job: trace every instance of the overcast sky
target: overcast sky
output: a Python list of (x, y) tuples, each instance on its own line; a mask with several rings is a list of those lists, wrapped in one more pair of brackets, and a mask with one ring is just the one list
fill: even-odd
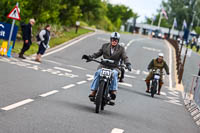
[(129, 7), (140, 16), (137, 21), (137, 22), (141, 22), (145, 20), (145, 16), (150, 17), (152, 17), (152, 15), (157, 13), (157, 9), (159, 9), (161, 4), (162, 0), (109, 0), (110, 3), (117, 4), (123, 4)]

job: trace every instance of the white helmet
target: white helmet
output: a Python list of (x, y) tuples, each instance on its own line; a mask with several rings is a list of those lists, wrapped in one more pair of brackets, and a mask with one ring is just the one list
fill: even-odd
[(110, 39), (117, 39), (119, 43), (120, 38), (120, 34), (118, 32), (114, 32), (112, 33), (111, 34)]
[(163, 57), (164, 59), (164, 54), (163, 53), (159, 53), (158, 56), (159, 57)]

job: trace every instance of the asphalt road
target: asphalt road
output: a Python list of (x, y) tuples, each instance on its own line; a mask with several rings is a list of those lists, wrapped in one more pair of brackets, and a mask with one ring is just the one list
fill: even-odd
[[(183, 105), (182, 94), (174, 89), (175, 85), (173, 75), (174, 69), (172, 50), (170, 53), (170, 47), (162, 40), (147, 38), (142, 36), (126, 34), (121, 35), (121, 42), (125, 43), (126, 50), (133, 67), (133, 72), (126, 72), (125, 84), (120, 84), (115, 106), (106, 106), (104, 111), (99, 114), (94, 113), (94, 104), (89, 101), (88, 96), (93, 75), (97, 68), (98, 64), (92, 62), (86, 63), (80, 58), (84, 54), (91, 54), (99, 49), (102, 44), (109, 41), (109, 34), (98, 32), (72, 44), (68, 44), (68, 47), (55, 53), (51, 53), (43, 58), (42, 64), (36, 63), (30, 59), (26, 60), (21, 60), (18, 58), (13, 58), (9, 59), (5, 57), (0, 57), (0, 91), (0, 133), (112, 133), (163, 133), (186, 133), (190, 132), (195, 133), (199, 133), (200, 129), (195, 124)], [(162, 95), (151, 99), (150, 95), (145, 93), (145, 84), (144, 80), (147, 74), (147, 66), (152, 59), (157, 57), (158, 52), (164, 52), (166, 61), (169, 65), (172, 60), (171, 76), (165, 76), (164, 80), (165, 84), (162, 90)]]

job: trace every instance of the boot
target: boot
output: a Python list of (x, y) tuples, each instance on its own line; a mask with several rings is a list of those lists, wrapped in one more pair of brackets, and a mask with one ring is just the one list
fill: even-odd
[(116, 98), (116, 91), (111, 91), (110, 94), (111, 100), (115, 100)]
[(20, 54), (19, 52), (19, 58), (24, 59), (26, 59), (21, 52)]
[(160, 95), (160, 93), (162, 85), (159, 85), (158, 91), (157, 95)]
[(96, 93), (96, 91), (92, 91), (90, 95), (89, 96), (90, 101), (94, 102)]
[(150, 93), (149, 89), (150, 91), (150, 82), (146, 81), (147, 90), (145, 91), (148, 93)]

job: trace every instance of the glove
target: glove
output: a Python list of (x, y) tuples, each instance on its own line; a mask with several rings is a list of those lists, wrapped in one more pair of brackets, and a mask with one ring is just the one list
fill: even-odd
[(126, 66), (129, 71), (131, 71), (131, 64), (130, 63), (126, 63)]
[(88, 62), (89, 62), (93, 60), (92, 56), (88, 55), (83, 55), (82, 58), (83, 59), (87, 60), (85, 61)]

